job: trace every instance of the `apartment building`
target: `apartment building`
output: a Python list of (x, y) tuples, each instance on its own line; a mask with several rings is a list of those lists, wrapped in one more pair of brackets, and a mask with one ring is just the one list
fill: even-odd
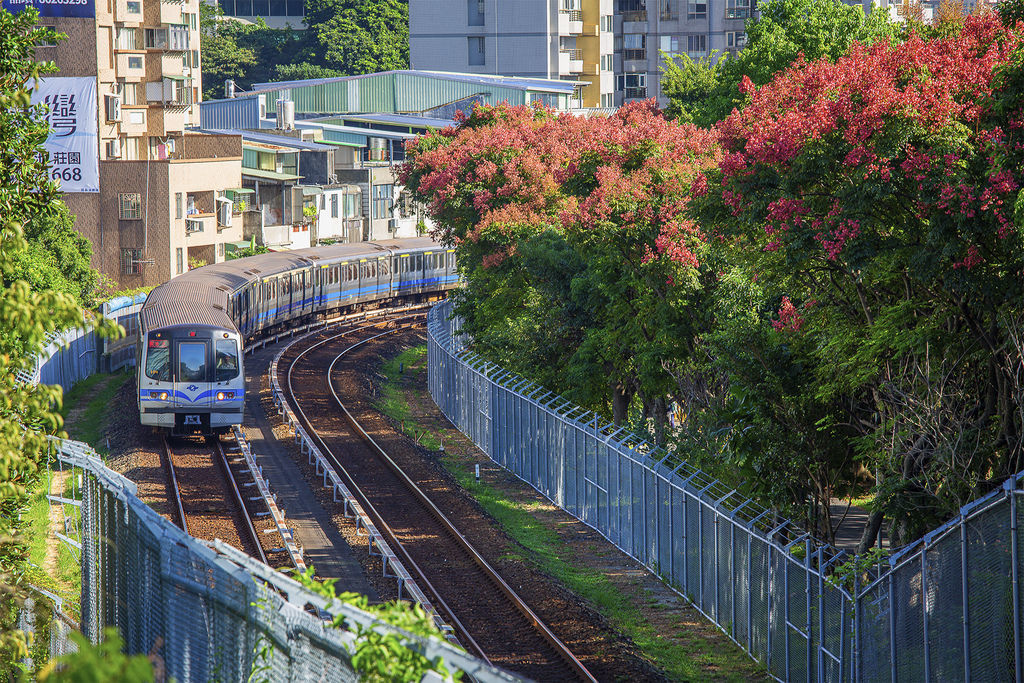
[(616, 81), (617, 104), (634, 99), (656, 98), (662, 106), (668, 103), (660, 88), (660, 68), (664, 62), (663, 54), (673, 56), (685, 54), (696, 61), (715, 52), (721, 54), (741, 50), (746, 44), (745, 22), (755, 11), (756, 0), (616, 0), (615, 27)]
[(56, 62), (60, 77), (88, 78), (95, 89), (95, 143), (89, 153), (98, 154), (98, 183), (85, 193), (66, 189), (65, 199), (75, 217), (75, 228), (93, 244), (93, 266), (126, 288), (155, 285), (183, 272), (192, 264), (224, 260), (226, 242), (241, 240), (241, 225), (235, 225), (226, 190), (241, 186), (241, 140), (236, 136), (207, 136), (185, 132), (188, 127), (199, 124), (200, 63), (199, 48), (199, 0), (92, 0), (73, 7), (55, 0), (38, 0), (41, 22), (69, 36), (55, 45), (37, 47), (37, 58)]
[(613, 0), (439, 0), (410, 0), (410, 60), (412, 69), (500, 75), (569, 81), (578, 84), (571, 104), (576, 107), (609, 107), (614, 105), (613, 36)]

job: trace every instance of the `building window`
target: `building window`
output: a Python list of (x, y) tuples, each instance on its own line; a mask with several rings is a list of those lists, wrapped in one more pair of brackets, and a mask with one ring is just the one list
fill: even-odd
[(726, 44), (729, 49), (742, 49), (746, 43), (746, 34), (742, 31), (732, 31), (730, 32), (726, 32)]
[(687, 53), (692, 56), (696, 54), (703, 55), (707, 53), (707, 34), (700, 34), (698, 35), (690, 35), (686, 36), (687, 40)]
[(179, 275), (184, 272), (184, 265), (183, 248), (176, 248), (176, 270)]
[(141, 14), (141, 3), (138, 1), (129, 0), (126, 4), (127, 13), (134, 14)]
[(225, 255), (225, 243), (218, 243), (218, 249), (217, 247), (218, 255), (223, 258)]
[(175, 217), (179, 219), (183, 218), (183, 193), (179, 192), (175, 194)]
[(140, 220), (142, 217), (141, 194), (137, 193), (120, 193), (118, 196), (119, 218), (122, 220)]
[(646, 34), (633, 33), (635, 34), (624, 34), (623, 39), (623, 58), (626, 60), (645, 60), (647, 56), (646, 53)]
[(661, 20), (678, 20), (679, 16), (679, 4), (680, 0), (661, 0), (661, 11), (660, 16)]
[(600, 17), (600, 30), (603, 32), (613, 32), (613, 19), (612, 15), (604, 15)]
[(484, 0), (467, 0), (467, 5), (468, 17), (467, 22), (469, 26), (484, 26), (484, 15), (485, 9), (484, 4)]
[(646, 73), (638, 73), (636, 74), (624, 74), (618, 76), (618, 89), (624, 91), (624, 97), (628, 99), (631, 98), (644, 98), (647, 96), (646, 83)]
[(391, 210), (393, 203), (393, 185), (389, 184), (384, 184), (380, 185), (373, 185), (372, 190), (372, 219), (387, 219), (391, 218)]
[(143, 58), (140, 56), (129, 56), (127, 60), (128, 68), (131, 69), (137, 69), (141, 70), (143, 67)]
[(331, 194), (331, 218), (338, 218), (338, 207), (339, 209), (338, 200), (338, 193)]
[(695, 19), (705, 19), (707, 16), (707, 0), (703, 0), (695, 2), (691, 0), (688, 4), (688, 19), (692, 20)]
[(115, 47), (119, 50), (132, 50), (137, 49), (137, 31), (133, 28), (118, 28)]
[(751, 0), (726, 0), (725, 19), (744, 19), (751, 16)]
[(482, 66), (486, 64), (485, 53), (485, 37), (468, 37), (468, 62), (469, 66)]
[(142, 260), (141, 250), (135, 249), (123, 248), (121, 251), (121, 273), (127, 275), (137, 275), (141, 273), (141, 258)]

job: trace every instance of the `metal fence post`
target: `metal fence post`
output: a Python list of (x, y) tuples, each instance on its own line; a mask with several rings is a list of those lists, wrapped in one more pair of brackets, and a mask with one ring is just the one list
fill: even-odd
[(929, 622), (928, 613), (928, 588), (927, 565), (927, 540), (922, 543), (921, 556), (921, 594), (923, 639), (924, 643), (924, 676), (926, 681), (931, 681), (930, 664)]
[(1024, 681), (1024, 663), (1021, 659), (1022, 642), (1021, 625), (1021, 590), (1019, 572), (1019, 531), (1017, 521), (1017, 492), (1015, 488), (1010, 490), (1011, 538), (1011, 582), (1013, 594), (1014, 650), (1015, 676), (1017, 683)]
[(807, 640), (805, 658), (805, 676), (810, 679), (812, 668), (812, 610), (811, 587), (812, 542), (809, 536), (805, 542), (805, 593), (806, 615), (806, 638)]
[(897, 679), (896, 631), (895, 624), (895, 616), (896, 604), (894, 600), (894, 579), (893, 572), (890, 570), (888, 577), (889, 607), (889, 611), (890, 665), (891, 679), (892, 683), (896, 683)]
[(963, 643), (965, 683), (970, 683), (971, 677), (969, 628), (970, 624), (969, 613), (968, 586), (966, 517), (961, 513), (960, 521), (962, 587)]

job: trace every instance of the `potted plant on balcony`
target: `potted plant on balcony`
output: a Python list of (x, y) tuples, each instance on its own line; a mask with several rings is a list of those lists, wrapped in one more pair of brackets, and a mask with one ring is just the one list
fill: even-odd
[(233, 213), (239, 214), (244, 212), (247, 208), (247, 204), (245, 200), (239, 200), (233, 204)]
[(302, 210), (304, 227), (305, 226), (315, 225), (318, 217), (318, 208), (314, 205), (305, 205)]

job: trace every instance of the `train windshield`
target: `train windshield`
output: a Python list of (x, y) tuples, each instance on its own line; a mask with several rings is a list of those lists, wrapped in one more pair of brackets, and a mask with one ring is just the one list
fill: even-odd
[(178, 364), (179, 368), (177, 380), (181, 382), (198, 382), (207, 381), (206, 342), (178, 342)]
[(148, 342), (145, 371), (146, 376), (157, 381), (171, 381), (171, 372), (170, 341), (165, 339), (150, 339)]
[(238, 376), (239, 372), (237, 345), (234, 339), (220, 339), (216, 341), (216, 381), (219, 382), (230, 380)]

